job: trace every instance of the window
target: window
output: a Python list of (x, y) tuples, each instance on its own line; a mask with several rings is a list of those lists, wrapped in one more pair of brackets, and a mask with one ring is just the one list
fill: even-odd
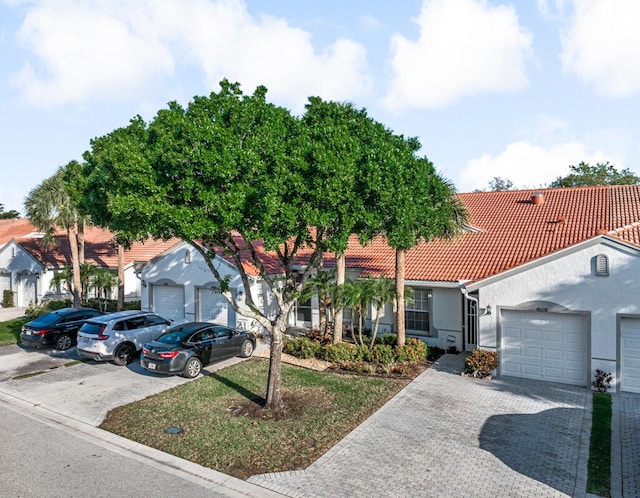
[[(312, 321), (312, 316), (311, 297), (306, 299), (298, 299), (296, 303), (296, 323), (306, 322), (309, 323)], [(296, 282), (299, 283), (301, 279), (301, 275), (296, 277)]]
[(231, 337), (232, 333), (232, 331), (231, 330), (224, 327), (218, 326), (214, 327), (213, 326), (214, 336), (216, 338), (218, 338)]
[(409, 302), (405, 301), (405, 329), (413, 335), (432, 336), (430, 324), (430, 313), (432, 294), (431, 290), (425, 289), (414, 289), (413, 302)]
[(168, 325), (171, 324), (164, 319), (158, 316), (154, 315), (147, 315), (147, 319), (149, 326), (162, 325)]

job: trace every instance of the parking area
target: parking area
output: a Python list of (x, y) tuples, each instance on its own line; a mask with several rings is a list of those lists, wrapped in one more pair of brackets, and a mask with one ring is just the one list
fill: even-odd
[[(97, 426), (101, 423), (109, 410), (144, 398), (183, 383), (189, 380), (179, 376), (167, 376), (150, 373), (142, 368), (137, 360), (125, 367), (117, 366), (110, 362), (80, 361), (74, 347), (62, 353), (49, 349), (25, 349), (18, 346), (0, 347), (0, 392), (16, 398), (39, 406), (75, 420)], [(206, 367), (204, 371), (213, 371), (242, 360), (238, 356)]]

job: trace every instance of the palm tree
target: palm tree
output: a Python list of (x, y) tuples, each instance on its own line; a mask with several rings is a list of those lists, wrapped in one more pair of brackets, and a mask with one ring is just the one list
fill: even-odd
[(81, 302), (82, 286), (80, 279), (80, 259), (78, 241), (78, 228), (81, 218), (77, 208), (67, 190), (67, 185), (64, 178), (65, 172), (65, 167), (60, 167), (54, 176), (43, 181), (29, 193), (25, 201), (25, 211), (32, 224), (39, 230), (46, 233), (43, 241), (45, 245), (53, 243), (56, 230), (61, 229), (66, 230), (69, 242), (73, 272), (73, 293), (74, 307), (79, 307)]
[(98, 299), (102, 298), (103, 302), (102, 311), (107, 311), (107, 302), (112, 289), (112, 288), (118, 284), (118, 279), (116, 275), (108, 270), (101, 268), (96, 268), (91, 279), (91, 286), (97, 290)]
[(371, 338), (370, 347), (373, 347), (378, 332), (381, 313), (385, 304), (394, 302), (396, 296), (396, 292), (393, 280), (388, 278), (375, 278), (371, 282), (373, 292), (371, 305), (372, 304), (376, 313)]
[[(367, 315), (368, 308), (373, 299), (374, 287), (371, 279), (359, 279), (357, 280), (348, 280), (342, 285), (338, 287), (338, 291), (336, 297), (337, 303), (339, 308), (349, 307), (351, 311), (350, 326), (353, 340), (356, 344), (363, 345), (364, 341), (362, 336), (363, 326), (363, 322)], [(357, 318), (357, 326), (358, 334), (356, 337), (354, 324)]]
[(64, 287), (68, 290), (69, 294), (73, 294), (73, 275), (71, 267), (65, 266), (58, 271), (54, 274), (51, 280), (50, 285), (50, 289), (58, 289)]
[(306, 282), (305, 287), (301, 293), (301, 300), (310, 299), (313, 295), (318, 295), (320, 318), (320, 330), (323, 335), (327, 333), (327, 313), (329, 316), (328, 320), (332, 325), (334, 321), (334, 295), (335, 287), (334, 280), (335, 276), (333, 271), (321, 271), (316, 275), (309, 278)]

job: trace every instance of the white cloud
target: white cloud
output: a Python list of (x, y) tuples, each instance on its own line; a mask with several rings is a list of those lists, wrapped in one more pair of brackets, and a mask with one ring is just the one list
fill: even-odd
[(547, 185), (558, 177), (568, 174), (570, 165), (576, 165), (583, 161), (593, 164), (608, 161), (615, 165), (623, 164), (617, 155), (600, 150), (593, 150), (580, 141), (570, 141), (547, 147), (524, 141), (519, 141), (510, 144), (500, 153), (494, 156), (486, 154), (470, 160), (465, 168), (459, 173), (456, 185), (460, 192), (468, 192), (477, 189), (486, 189), (490, 180), (495, 177), (500, 177), (511, 180), (516, 188), (534, 188)]
[(211, 90), (216, 90), (222, 77), (240, 82), (248, 94), (260, 83), (268, 87), (270, 98), (300, 110), (309, 95), (319, 95), (328, 99), (345, 100), (367, 93), (372, 85), (367, 72), (366, 51), (362, 46), (348, 39), (339, 39), (323, 50), (315, 50), (308, 32), (290, 26), (283, 20), (266, 16), (258, 18), (251, 16), (242, 0), (142, 0), (135, 2), (123, 0), (38, 0), (31, 6), (18, 33), (19, 42), (32, 56), (14, 80), (31, 102), (45, 107), (96, 99), (140, 98), (162, 78), (173, 77), (179, 65), (199, 69)]
[(636, 23), (640, 17), (640, 3), (636, 0), (575, 0), (574, 11), (568, 28), (563, 34), (561, 59), (565, 71), (577, 75), (598, 94), (607, 97), (623, 97), (640, 93), (640, 31)]
[(394, 76), (384, 102), (387, 107), (393, 109), (412, 107), (432, 108), (446, 106), (465, 96), (486, 92), (501, 92), (518, 90), (526, 85), (525, 61), (532, 52), (532, 35), (520, 25), (514, 8), (506, 6), (489, 6), (485, 0), (425, 0), (417, 22), (420, 32), (418, 40), (411, 40), (398, 33), (392, 37), (392, 65)]

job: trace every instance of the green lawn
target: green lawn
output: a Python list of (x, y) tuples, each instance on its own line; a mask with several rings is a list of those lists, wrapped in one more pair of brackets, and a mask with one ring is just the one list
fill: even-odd
[(588, 469), (588, 476), (587, 491), (601, 496), (610, 497), (610, 486), (611, 470), (610, 466), (611, 446), (611, 422), (612, 412), (610, 395), (606, 393), (594, 393), (593, 398), (593, 408), (592, 423)]
[[(148, 398), (111, 411), (100, 427), (132, 440), (197, 463), (243, 479), (255, 474), (306, 468), (369, 416), (407, 384), (408, 379), (394, 379), (319, 372), (282, 364), (282, 387), (286, 409), (276, 414), (265, 412), (259, 407), (266, 385), (268, 360), (254, 358)], [(184, 431), (180, 434), (169, 434), (164, 431), (170, 427), (179, 427)]]
[(0, 346), (3, 346), (11, 344), (15, 344), (19, 342), (21, 330), (22, 325), (26, 323), (31, 319), (28, 318), (18, 318), (3, 322), (0, 322)]

